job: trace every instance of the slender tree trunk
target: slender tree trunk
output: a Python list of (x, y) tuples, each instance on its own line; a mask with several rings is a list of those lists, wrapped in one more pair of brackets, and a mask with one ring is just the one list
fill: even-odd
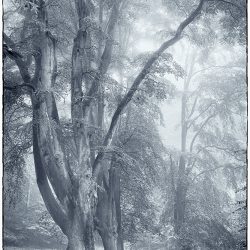
[(115, 199), (116, 212), (117, 226), (117, 250), (124, 250), (123, 238), (122, 227), (121, 209), (120, 199), (121, 197), (120, 182), (121, 174), (119, 166), (115, 171), (116, 171), (115, 184), (115, 189), (116, 191), (114, 195)]
[(175, 197), (174, 216), (174, 223), (175, 233), (178, 234), (180, 233), (180, 230), (184, 221), (185, 214), (186, 196), (186, 178), (185, 173), (183, 173), (185, 170), (185, 161), (184, 157), (181, 156), (179, 166), (179, 175), (178, 177), (176, 190)]
[(32, 182), (31, 183), (31, 178), (29, 178), (28, 191), (27, 198), (27, 202), (26, 205), (28, 209), (30, 205), (31, 188)]
[(187, 96), (189, 88), (191, 78), (194, 65), (195, 57), (195, 53), (191, 54), (190, 62), (188, 62), (189, 56), (186, 57), (186, 67), (187, 75), (184, 81), (183, 91), (181, 103), (181, 154), (179, 162), (178, 176), (175, 194), (174, 218), (174, 223), (175, 233), (178, 234), (180, 233), (180, 230), (184, 222), (186, 202), (187, 182), (186, 166), (187, 164), (186, 153), (187, 135), (188, 131), (187, 104)]

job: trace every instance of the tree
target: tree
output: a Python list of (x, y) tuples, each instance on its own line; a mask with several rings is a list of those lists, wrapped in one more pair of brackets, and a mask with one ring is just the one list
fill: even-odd
[[(217, 188), (218, 180), (214, 179), (214, 171), (222, 178), (226, 178), (233, 188), (237, 190), (236, 180), (242, 180), (239, 176), (245, 173), (245, 149), (244, 135), (240, 134), (235, 128), (241, 129), (245, 115), (246, 100), (245, 77), (244, 69), (239, 62), (235, 64), (229, 63), (223, 66), (205, 66), (207, 62), (212, 63), (207, 53), (205, 55), (205, 61), (202, 69), (196, 69), (197, 62), (202, 58), (202, 54), (198, 54), (196, 49), (186, 61), (187, 69), (187, 73), (184, 80), (181, 98), (181, 152), (177, 153), (169, 152), (170, 158), (168, 163), (171, 186), (169, 192), (173, 192), (173, 197), (169, 198), (175, 203), (172, 209), (173, 223), (175, 227), (175, 232), (182, 241), (186, 237), (190, 240), (199, 241), (199, 237), (195, 239), (192, 237), (197, 237), (194, 228), (199, 225), (198, 221), (194, 222), (192, 218), (194, 212), (196, 217), (201, 213), (200, 217), (205, 227), (207, 218), (219, 220), (222, 225), (227, 223), (221, 214), (221, 207), (217, 207), (221, 202), (214, 200), (214, 196), (225, 197), (225, 201), (222, 201), (222, 207), (229, 198), (226, 192)], [(209, 187), (206, 191), (199, 188), (203, 183)], [(187, 231), (192, 227), (193, 236)], [(233, 237), (225, 230), (228, 238)], [(209, 192), (213, 186), (214, 194)], [(235, 242), (230, 245), (227, 248), (235, 246)], [(212, 198), (207, 204), (208, 197)], [(200, 204), (204, 204), (204, 207), (200, 208)], [(214, 237), (208, 233), (207, 237)], [(224, 171), (219, 174), (220, 169)], [(212, 203), (214, 207), (210, 209)], [(210, 227), (214, 226), (211, 222)]]
[[(75, 1), (75, 8), (72, 13), (77, 13), (77, 17), (72, 22), (77, 34), (73, 42), (70, 86), (71, 90), (71, 121), (67, 124), (63, 123), (60, 119), (55, 96), (57, 81), (58, 42), (56, 38), (60, 24), (53, 29), (52, 14), (47, 6), (53, 6), (53, 1), (19, 1), (21, 12), (24, 17), (21, 32), (16, 32), (13, 40), (10, 35), (4, 34), (4, 40), (9, 50), (15, 51), (21, 56), (14, 56), (6, 52), (7, 57), (17, 64), (23, 83), (14, 85), (14, 88), (26, 89), (31, 99), (33, 115), (32, 121), (33, 135), (33, 152), (38, 186), (46, 206), (53, 219), (68, 239), (68, 249), (94, 249), (94, 229), (97, 229), (102, 238), (105, 249), (122, 249), (122, 243), (117, 236), (120, 232), (120, 201), (119, 180), (116, 168), (117, 161), (116, 157), (106, 161), (107, 151), (112, 144), (119, 119), (143, 82), (151, 86), (153, 81), (145, 78), (151, 73), (151, 69), (158, 66), (160, 60), (164, 59), (168, 61), (170, 57), (165, 51), (181, 39), (184, 29), (199, 16), (206, 1), (201, 0), (182, 23), (181, 22), (173, 36), (162, 44), (158, 50), (149, 55), (139, 73), (135, 78), (128, 91), (121, 97), (116, 106), (107, 130), (104, 126), (104, 90), (103, 81), (111, 67), (116, 28), (120, 12), (127, 6), (124, 1), (118, 1), (96, 2), (80, 0)], [(67, 140), (65, 134), (65, 124), (69, 126)], [(23, 44), (28, 38), (30, 42), (26, 48)], [(71, 151), (66, 150), (71, 144)], [(5, 86), (10, 90), (12, 86)], [(99, 189), (104, 188), (104, 193)]]

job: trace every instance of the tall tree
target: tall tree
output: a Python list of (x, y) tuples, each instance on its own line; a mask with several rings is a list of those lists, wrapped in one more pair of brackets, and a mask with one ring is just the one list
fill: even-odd
[[(73, 139), (70, 141), (72, 150), (68, 153), (68, 141), (66, 140), (63, 125), (59, 117), (56, 99), (54, 90), (57, 83), (58, 42), (51, 26), (52, 15), (48, 7), (53, 5), (53, 1), (20, 1), (24, 18), (22, 30), (20, 35), (22, 42), (31, 37), (28, 47), (32, 48), (32, 53), (23, 54), (19, 44), (8, 35), (4, 33), (4, 41), (7, 47), (5, 55), (17, 64), (23, 83), (17, 84), (15, 88), (26, 88), (31, 99), (33, 115), (32, 123), (33, 127), (33, 152), (38, 186), (47, 209), (68, 239), (68, 249), (94, 249), (94, 233), (95, 225), (102, 238), (105, 249), (122, 249), (122, 244), (118, 237), (120, 232), (120, 201), (119, 178), (115, 167), (117, 160), (114, 156), (110, 161), (105, 160), (106, 152), (113, 142), (115, 132), (120, 117), (142, 83), (151, 83), (147, 78), (155, 65), (156, 69), (162, 59), (168, 60), (170, 56), (163, 53), (181, 39), (184, 29), (200, 15), (206, 1), (202, 0), (190, 11), (185, 20), (181, 22), (171, 38), (165, 41), (160, 48), (146, 58), (145, 62), (128, 91), (119, 99), (109, 126), (105, 129), (103, 123), (104, 115), (103, 80), (110, 68), (116, 29), (120, 11), (126, 6), (123, 1), (117, 0), (97, 3), (87, 0), (75, 0), (75, 7), (77, 17), (74, 21), (76, 33), (73, 43), (70, 87), (71, 85), (71, 114), (70, 131)], [(105, 191), (99, 191), (100, 187), (104, 187)], [(100, 134), (99, 139), (95, 138), (96, 134)], [(94, 21), (98, 13), (98, 22)], [(14, 88), (6, 85), (9, 90)]]

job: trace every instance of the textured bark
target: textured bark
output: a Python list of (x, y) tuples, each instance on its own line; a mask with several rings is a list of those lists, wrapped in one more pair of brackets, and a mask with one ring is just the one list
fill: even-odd
[(75, 217), (75, 219), (73, 219), (70, 228), (70, 232), (69, 232), (67, 237), (68, 239), (68, 243), (67, 250), (72, 250), (85, 249), (85, 245), (84, 242), (82, 228), (80, 224), (79, 226), (80, 218)]
[[(34, 160), (36, 173), (37, 181), (38, 186), (46, 207), (54, 220), (60, 227), (64, 233), (66, 233), (67, 217), (67, 215), (54, 196), (49, 184), (42, 160), (40, 152), (40, 148), (38, 142), (39, 128), (39, 124), (37, 123), (33, 123), (33, 146)], [(36, 109), (34, 109), (33, 118), (34, 121), (38, 120), (37, 119), (37, 114)]]
[[(62, 132), (53, 91), (53, 86), (56, 79), (56, 60), (55, 41), (49, 32), (40, 31), (40, 44), (38, 48), (40, 52), (40, 60), (35, 61), (39, 74), (37, 86), (39, 90), (39, 95), (33, 95), (33, 102), (35, 118), (33, 122), (36, 128), (37, 149), (34, 153), (35, 158), (40, 160), (43, 172), (43, 182), (39, 181), (39, 188), (47, 208), (55, 221), (62, 229), (65, 234), (68, 238), (68, 249), (94, 249), (93, 224), (93, 186), (88, 171), (91, 167), (89, 163), (89, 144), (86, 130), (81, 119), (82, 117), (81, 106), (73, 101), (72, 116), (78, 156), (77, 178), (73, 178), (71, 166), (69, 166), (66, 157)], [(73, 97), (81, 95), (82, 71), (84, 68), (78, 52), (80, 46), (85, 46), (85, 32), (79, 31), (76, 39), (72, 58), (73, 62), (72, 85)], [(42, 22), (46, 25), (46, 10), (44, 6), (40, 7), (40, 17)], [(49, 196), (49, 181), (53, 188), (56, 198), (51, 194)], [(61, 216), (59, 208), (66, 216)], [(62, 223), (64, 217), (66, 222)], [(36, 172), (38, 177), (40, 172)]]
[(68, 241), (68, 245), (67, 249), (70, 250), (86, 250), (94, 250), (94, 245), (93, 226), (92, 215), (87, 213), (89, 212), (85, 210), (84, 216), (79, 208), (80, 207), (73, 207), (71, 211), (70, 212), (70, 221), (68, 224), (67, 235)]
[[(78, 158), (77, 173), (85, 175), (86, 173), (91, 174), (89, 171), (95, 159), (94, 140), (92, 135), (97, 128), (102, 131), (103, 126), (104, 108), (104, 102), (103, 89), (101, 85), (101, 77), (107, 72), (111, 59), (113, 43), (112, 38), (114, 34), (114, 30), (118, 15), (118, 2), (115, 2), (110, 15), (109, 23), (107, 32), (109, 37), (106, 41), (103, 52), (101, 53), (102, 42), (100, 40), (99, 43), (98, 58), (97, 63), (99, 62), (98, 71), (93, 81), (91, 79), (88, 72), (92, 71), (91, 66), (92, 65), (91, 58), (88, 53), (91, 46), (91, 31), (87, 30), (84, 23), (84, 18), (88, 17), (91, 14), (88, 7), (88, 1), (79, 0), (77, 1), (79, 20), (79, 30), (77, 36), (74, 40), (74, 44), (72, 56), (72, 86), (71, 90), (72, 104), (71, 112)], [(91, 194), (91, 180), (82, 179), (79, 184), (79, 195), (81, 210), (84, 214), (89, 210), (89, 218), (91, 221), (95, 208), (95, 201), (88, 201), (88, 194)], [(107, 246), (106, 249), (111, 249), (112, 244), (114, 238), (108, 232), (107, 237), (103, 237), (103, 243)], [(99, 201), (100, 207), (106, 208), (104, 213), (108, 214), (112, 209), (107, 202), (103, 200)], [(95, 96), (89, 94), (93, 86), (96, 86), (95, 95), (99, 93), (98, 102), (96, 100)], [(90, 228), (89, 223), (84, 227), (85, 222), (82, 222), (84, 228)], [(100, 19), (102, 19), (101, 14), (100, 12)], [(85, 104), (89, 102), (89, 106)], [(83, 84), (85, 88), (83, 89)]]
[(102, 177), (102, 183), (103, 189), (99, 190), (98, 194), (97, 217), (97, 225), (98, 231), (102, 239), (105, 250), (123, 250), (123, 244), (121, 222), (120, 194), (120, 172), (118, 166), (115, 165), (114, 157), (109, 170), (108, 177), (108, 182), (104, 171)]

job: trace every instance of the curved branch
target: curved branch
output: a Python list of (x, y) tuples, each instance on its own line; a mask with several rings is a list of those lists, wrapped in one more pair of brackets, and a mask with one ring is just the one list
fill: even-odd
[(48, 178), (45, 171), (42, 161), (40, 153), (40, 150), (38, 142), (38, 137), (37, 139), (39, 126), (38, 124), (33, 124), (33, 151), (35, 167), (37, 182), (38, 186), (46, 207), (54, 220), (60, 227), (65, 234), (67, 222), (67, 217), (66, 213), (57, 201), (53, 194), (53, 192), (49, 184)]
[[(118, 121), (120, 115), (132, 98), (141, 83), (149, 72), (151, 67), (154, 63), (161, 55), (165, 50), (174, 44), (181, 39), (181, 35), (183, 31), (200, 13), (204, 4), (205, 0), (201, 0), (199, 4), (195, 10), (180, 24), (173, 38), (170, 39), (162, 44), (159, 49), (154, 52), (145, 65), (134, 81), (134, 82), (128, 92), (124, 97), (118, 106), (114, 114), (108, 131), (105, 137), (103, 144), (104, 147), (108, 146), (111, 142), (115, 127)], [(95, 178), (98, 176), (99, 171), (101, 167), (99, 163), (104, 157), (104, 152), (99, 152), (97, 156), (93, 165), (93, 174)]]
[[(19, 69), (20, 75), (21, 73), (22, 78), (25, 83), (30, 83), (31, 81), (31, 77), (26, 63), (22, 58), (22, 57), (17, 56), (19, 57), (10, 57), (10, 59), (15, 61)], [(15, 43), (10, 39), (12, 38), (8, 37), (4, 32), (3, 35), (3, 39), (8, 46), (12, 49), (14, 50), (15, 48)]]

